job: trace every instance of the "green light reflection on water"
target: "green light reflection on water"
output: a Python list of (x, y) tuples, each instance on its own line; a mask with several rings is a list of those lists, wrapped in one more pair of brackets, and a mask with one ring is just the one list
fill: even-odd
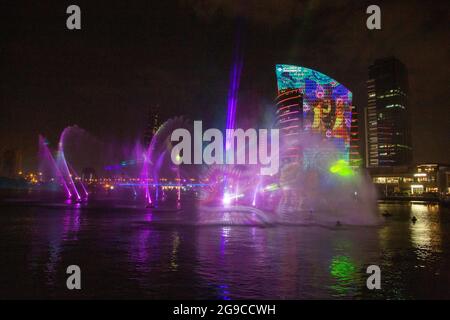
[(356, 268), (354, 264), (349, 257), (341, 255), (333, 257), (330, 267), (330, 272), (332, 276), (336, 279), (336, 283), (329, 287), (339, 295), (345, 295), (354, 288), (355, 282), (356, 272)]

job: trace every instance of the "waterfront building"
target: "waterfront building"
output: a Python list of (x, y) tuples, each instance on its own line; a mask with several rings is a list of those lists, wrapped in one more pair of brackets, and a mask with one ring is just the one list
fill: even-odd
[(378, 190), (379, 195), (387, 197), (396, 196), (418, 196), (442, 198), (450, 194), (450, 165), (438, 164), (419, 164), (414, 167), (393, 167), (389, 169), (377, 170), (379, 171), (372, 170), (372, 180)]
[(369, 68), (369, 80), (367, 81), (368, 103), (365, 109), (366, 163), (367, 168), (402, 166), (409, 165), (412, 159), (412, 147), (410, 133), (410, 114), (408, 104), (408, 76), (406, 67), (397, 58), (392, 57), (376, 60)]
[(308, 133), (318, 135), (324, 140), (333, 142), (339, 154), (339, 158), (348, 162), (352, 165), (357, 165), (359, 157), (359, 142), (357, 112), (352, 103), (352, 93), (342, 84), (321, 72), (301, 66), (278, 64), (276, 68), (278, 95), (276, 100), (277, 108), (277, 115), (276, 124), (280, 131), (281, 144), (284, 149), (281, 154), (281, 161), (285, 162), (291, 159), (301, 158), (309, 153), (301, 146), (291, 144), (296, 136)]

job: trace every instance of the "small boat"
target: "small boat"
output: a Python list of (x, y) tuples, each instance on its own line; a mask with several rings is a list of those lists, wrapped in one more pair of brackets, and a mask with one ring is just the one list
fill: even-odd
[(390, 212), (386, 211), (385, 210), (382, 214), (383, 217), (391, 217), (392, 215)]

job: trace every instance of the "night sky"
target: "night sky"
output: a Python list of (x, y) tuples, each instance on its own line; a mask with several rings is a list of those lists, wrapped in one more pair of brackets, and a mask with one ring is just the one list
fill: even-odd
[[(145, 1), (1, 1), (0, 9), (0, 151), (13, 147), (22, 151), (25, 165), (34, 165), (37, 149), (38, 134), (43, 133), (55, 147), (60, 132), (66, 126), (76, 124), (102, 139), (131, 144), (142, 136), (150, 106), (160, 104), (164, 118), (182, 114), (191, 119), (200, 119), (216, 126), (224, 123), (232, 55), (237, 29), (241, 33), (244, 59), (237, 115), (243, 120), (250, 116), (261, 119), (272, 108), (276, 90), (274, 64), (291, 63), (313, 68), (334, 78), (354, 92), (354, 104), (362, 111), (367, 102), (366, 84), (368, 67), (375, 59), (394, 55), (408, 67), (410, 87), (409, 105), (412, 115), (414, 161), (450, 163), (449, 114), (449, 1), (340, 1), (252, 0), (242, 1), (220, 0)], [(377, 3), (382, 10), (382, 30), (369, 31), (366, 27), (366, 6)], [(82, 30), (70, 31), (66, 28), (66, 8), (71, 4), (80, 5), (82, 12)]]

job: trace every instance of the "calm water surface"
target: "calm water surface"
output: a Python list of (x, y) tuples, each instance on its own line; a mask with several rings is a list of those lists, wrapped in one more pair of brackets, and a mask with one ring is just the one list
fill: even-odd
[[(31, 203), (2, 201), (0, 205), (0, 298), (135, 298), (158, 299), (340, 299), (395, 299), (450, 298), (450, 213), (448, 209), (426, 203), (379, 203), (380, 212), (387, 210), (394, 215), (378, 227), (357, 227), (283, 226), (266, 227), (248, 226), (196, 226), (186, 223), (192, 213), (187, 210), (179, 212), (153, 212), (132, 205), (100, 203), (83, 208), (62, 203)], [(82, 291), (66, 290), (66, 267), (72, 264), (80, 265), (82, 272)], [(366, 267), (372, 264), (379, 265), (382, 271), (382, 289), (376, 292), (366, 289)], [(418, 219), (414, 225), (410, 220), (413, 215)]]

